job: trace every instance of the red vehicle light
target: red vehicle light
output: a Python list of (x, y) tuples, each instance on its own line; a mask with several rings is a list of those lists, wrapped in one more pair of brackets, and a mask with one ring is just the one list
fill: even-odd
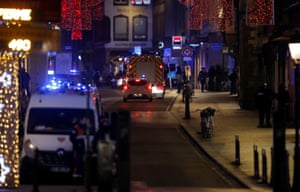
[(148, 85), (147, 88), (148, 90), (152, 90), (152, 85)]
[(125, 91), (129, 89), (129, 86), (128, 85), (124, 85), (123, 88), (124, 92)]
[(136, 82), (140, 82), (140, 79), (135, 79)]

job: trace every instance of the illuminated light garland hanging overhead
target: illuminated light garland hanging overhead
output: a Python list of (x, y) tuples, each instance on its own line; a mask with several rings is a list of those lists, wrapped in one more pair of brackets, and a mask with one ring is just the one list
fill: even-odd
[(274, 0), (247, 0), (247, 15), (246, 13), (247, 18), (246, 21), (248, 25), (273, 25), (274, 23)]
[(192, 30), (201, 30), (202, 28), (203, 22), (206, 21), (210, 22), (217, 30), (225, 30), (226, 26), (226, 23), (232, 24), (233, 22), (234, 9), (233, 6), (233, 0), (213, 0), (215, 1), (209, 0), (189, 0), (191, 1), (183, 0), (177, 0), (181, 3), (187, 6), (191, 6), (191, 11), (190, 11), (188, 27)]
[(71, 30), (71, 39), (74, 40), (82, 40), (82, 30), (91, 30), (92, 28), (92, 20), (101, 20), (103, 17), (104, 12), (103, 5), (103, 0), (62, 0), (61, 5), (61, 20), (60, 26), (65, 30)]
[(224, 16), (223, 19), (222, 23), (219, 27), (219, 29), (224, 30), (226, 29), (226, 22), (230, 23), (231, 25), (233, 22), (234, 9), (233, 0), (222, 0), (222, 7)]
[(233, 0), (217, 0), (212, 7), (214, 7), (213, 10), (214, 13), (211, 19), (210, 19), (215, 29), (224, 31), (225, 29), (226, 31), (226, 23), (233, 23), (233, 16), (234, 12), (233, 5)]
[(20, 163), (19, 154), (19, 136), (18, 136), (20, 120), (19, 117), (19, 83), (18, 79), (19, 65), (19, 60), (20, 58), (18, 52), (2, 52), (0, 55), (0, 138), (0, 187), (11, 188), (15, 188), (19, 186), (19, 161)]
[(201, 11), (201, 9), (200, 0), (195, 0), (195, 4), (194, 5), (191, 9), (189, 17), (189, 21), (188, 26), (190, 30), (201, 30), (202, 28), (203, 15)]

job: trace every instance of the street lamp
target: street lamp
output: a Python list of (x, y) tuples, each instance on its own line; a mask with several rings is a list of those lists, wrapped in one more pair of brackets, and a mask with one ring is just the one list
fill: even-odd
[(295, 112), (294, 120), (295, 124), (295, 134), (294, 163), (294, 174), (293, 181), (292, 192), (299, 192), (300, 190), (300, 174), (300, 155), (299, 140), (299, 136), (300, 118), (299, 120), (300, 114), (300, 85), (300, 39), (298, 38), (299, 42), (296, 42), (296, 39), (291, 38), (289, 45), (290, 56), (294, 62), (296, 68), (295, 69), (295, 110), (294, 108)]

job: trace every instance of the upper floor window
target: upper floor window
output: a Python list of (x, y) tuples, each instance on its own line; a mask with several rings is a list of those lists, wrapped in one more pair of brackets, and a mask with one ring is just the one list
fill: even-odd
[(114, 21), (113, 19), (114, 24), (113, 33), (113, 37), (115, 41), (128, 41), (129, 32), (128, 31), (128, 17), (123, 15), (117, 15), (119, 16), (114, 16)]
[(128, 5), (129, 4), (129, 0), (114, 0), (114, 5)]
[(131, 0), (131, 4), (134, 5), (151, 5), (151, 0)]
[(148, 39), (148, 18), (146, 16), (138, 15), (133, 17), (133, 40), (136, 41), (144, 41)]

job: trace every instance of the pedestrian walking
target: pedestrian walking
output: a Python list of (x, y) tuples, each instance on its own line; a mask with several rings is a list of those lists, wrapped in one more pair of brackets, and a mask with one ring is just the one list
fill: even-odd
[(216, 68), (216, 77), (215, 75), (216, 79), (216, 91), (221, 91), (222, 87), (222, 83), (224, 72), (221, 66), (219, 65), (217, 65)]
[(101, 87), (100, 86), (100, 76), (99, 71), (95, 70), (93, 74), (93, 81), (97, 88)]
[(237, 74), (235, 70), (229, 75), (228, 79), (229, 77), (230, 83), (230, 93), (231, 95), (235, 95), (237, 92), (237, 85), (236, 87), (237, 79)]
[(259, 113), (259, 123), (257, 127), (271, 127), (271, 112), (273, 99), (275, 98), (275, 94), (268, 86), (266, 82), (264, 85), (259, 87), (256, 92), (255, 97), (256, 106), (257, 106)]
[(279, 90), (277, 94), (276, 93), (276, 98), (278, 102), (277, 107), (277, 111), (281, 114), (279, 115), (284, 116), (285, 123), (288, 120), (289, 112), (288, 108), (291, 101), (291, 99), (289, 93), (286, 89), (284, 85), (282, 84), (279, 85)]
[(209, 68), (208, 75), (208, 90), (213, 91), (215, 91), (216, 87), (216, 72), (214, 66), (212, 66)]
[(206, 73), (204, 66), (199, 73), (198, 76), (198, 80), (201, 87), (200, 87), (202, 92), (204, 92), (206, 83), (207, 75), (208, 77), (207, 71)]
[(182, 78), (183, 72), (180, 66), (178, 64), (176, 68), (176, 74), (175, 72), (176, 77), (177, 91), (177, 93), (180, 93), (181, 91), (182, 84), (182, 80), (183, 76)]
[(29, 86), (31, 78), (30, 77), (29, 73), (23, 68), (21, 68), (20, 71), (20, 78), (21, 90), (24, 91), (25, 95), (27, 95), (27, 97), (30, 97), (31, 96), (30, 91), (30, 90)]

